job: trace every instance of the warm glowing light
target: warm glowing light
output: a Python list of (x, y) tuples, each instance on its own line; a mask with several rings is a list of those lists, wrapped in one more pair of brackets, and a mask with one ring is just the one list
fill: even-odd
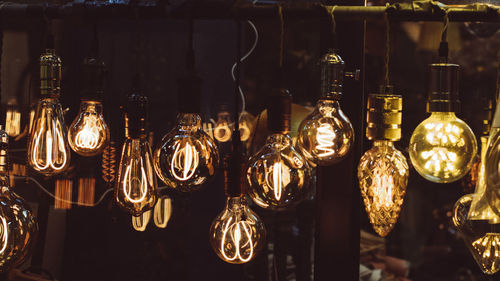
[(5, 218), (3, 216), (1, 217), (0, 218), (1, 223), (0, 228), (0, 243), (1, 247), (0, 251), (0, 255), (3, 254), (7, 247), (8, 243), (9, 236), (8, 229), (8, 224)]
[(79, 113), (75, 119), (69, 127), (68, 140), (71, 147), (75, 152), (83, 156), (94, 156), (102, 152), (105, 148), (109, 140), (109, 130), (102, 114), (102, 106), (101, 102), (93, 101), (82, 101)]
[(149, 222), (151, 216), (151, 212), (150, 210), (143, 213), (139, 216), (132, 216), (132, 224), (133, 228), (137, 231), (144, 232)]
[[(242, 262), (247, 262), (253, 258), (254, 248), (252, 238), (252, 232), (251, 227), (248, 222), (244, 221), (236, 221), (232, 222), (232, 217), (230, 217), (226, 224), (224, 228), (220, 246), (220, 249), (222, 254), (226, 260), (231, 261), (235, 260), (237, 258)], [(228, 234), (234, 244), (234, 255), (231, 257), (226, 248), (226, 243), (228, 239)], [(242, 251), (245, 256), (245, 252), (247, 252), (245, 258), (242, 254)], [(244, 249), (248, 249), (248, 251), (242, 250)]]
[(377, 208), (383, 207), (390, 208), (394, 203), (392, 199), (394, 186), (393, 178), (390, 174), (386, 174), (387, 167), (383, 164), (373, 172), (374, 176), (373, 183), (371, 187), (374, 191), (375, 197), (374, 201)]
[(167, 225), (171, 216), (172, 210), (172, 204), (171, 199), (165, 196), (158, 200), (154, 208), (154, 222), (157, 227), (161, 228), (165, 228)]
[(284, 161), (280, 161), (275, 163), (268, 169), (266, 169), (266, 187), (263, 188), (267, 191), (271, 189), (274, 193), (274, 198), (279, 201), (281, 198), (283, 190), (290, 182), (290, 173), (288, 167), (282, 162)]
[(474, 135), (469, 127), (461, 120), (456, 117), (454, 113), (444, 112), (434, 112), (430, 117), (422, 122), (415, 130), (412, 136), (409, 147), (411, 160), (417, 171), (426, 179), (434, 182), (443, 183), (456, 181), (465, 175), (470, 169), (477, 151), (477, 143)]
[[(199, 157), (195, 147), (189, 143), (186, 143), (184, 147), (180, 148), (181, 143), (177, 143), (171, 164), (171, 170), (172, 174), (177, 180), (184, 181), (189, 180), (195, 173), (199, 163)], [(182, 174), (178, 175), (178, 171), (181, 171)]]
[(472, 243), (472, 246), (477, 250), (481, 252), (482, 252), (482, 258), (486, 259), (494, 257), (494, 258), (498, 258), (499, 260), (493, 262), (496, 263), (500, 262), (500, 234), (496, 233), (487, 233), (486, 235), (476, 240)]
[(231, 138), (231, 134), (232, 132), (227, 123), (228, 122), (225, 122), (221, 123), (217, 123), (214, 129), (214, 137), (220, 142), (226, 142), (230, 140)]
[(239, 126), (240, 136), (240, 140), (244, 142), (245, 141), (247, 141), (250, 137), (251, 133), (251, 129), (249, 127), (246, 123), (240, 122)]
[(20, 112), (16, 110), (8, 109), (6, 113), (6, 125), (5, 130), (9, 136), (10, 136), (14, 137), (19, 135), (21, 130), (21, 114)]
[(64, 137), (60, 126), (54, 125), (49, 125), (46, 129), (43, 123), (38, 130), (35, 131), (33, 137), (34, 141), (32, 154), (33, 158), (31, 163), (37, 171), (44, 171), (50, 168), (56, 171), (61, 171), (66, 167), (67, 161), (67, 154)]
[(131, 161), (131, 162), (126, 168), (124, 179), (123, 184), (122, 182), (123, 188), (123, 193), (128, 201), (132, 203), (140, 203), (146, 198), (148, 186), (147, 187), (148, 180), (146, 176), (146, 173), (142, 164), (140, 166), (141, 178), (135, 177), (132, 175), (131, 170), (133, 167), (135, 161)]
[(335, 152), (334, 148), (333, 150), (334, 144), (333, 142), (336, 137), (336, 135), (331, 125), (327, 123), (322, 123), (318, 129), (317, 130), (316, 136), (317, 144), (316, 148), (319, 152), (317, 157), (327, 157), (335, 153)]
[(83, 149), (95, 149), (99, 143), (98, 139), (99, 137), (99, 133), (97, 125), (97, 118), (91, 115), (86, 117), (85, 117), (83, 122), (82, 129), (76, 134), (75, 143), (76, 146)]

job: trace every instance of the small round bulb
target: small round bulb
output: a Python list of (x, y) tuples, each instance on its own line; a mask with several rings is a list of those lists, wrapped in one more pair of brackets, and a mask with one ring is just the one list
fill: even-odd
[(109, 129), (104, 119), (102, 112), (102, 106), (101, 102), (93, 101), (82, 101), (80, 107), (80, 111), (78, 115), (69, 127), (68, 136), (69, 143), (72, 149), (78, 154), (84, 156), (94, 156), (101, 153), (103, 151), (109, 140)]
[(160, 179), (168, 186), (179, 191), (188, 192), (201, 188), (204, 183), (214, 176), (219, 163), (219, 156), (216, 144), (212, 138), (201, 129), (201, 119), (198, 114), (188, 113), (181, 113), (178, 117), (178, 123), (176, 127), (164, 136), (154, 155), (155, 170)]
[(418, 125), (414, 131), (410, 140), (409, 151), (411, 162), (419, 174), (427, 180), (438, 183), (446, 183), (453, 182), (461, 178), (468, 173), (472, 166), (477, 152), (477, 143), (474, 134), (468, 125), (460, 119), (452, 112), (433, 112), (431, 116)]
[(228, 142), (231, 138), (232, 133), (231, 124), (231, 118), (230, 113), (226, 111), (223, 111), (218, 113), (217, 121), (216, 121), (213, 134), (215, 139), (220, 142)]
[(209, 232), (210, 242), (215, 252), (223, 261), (234, 264), (241, 264), (251, 261), (257, 254), (264, 244), (266, 233), (264, 224), (257, 214), (252, 211), (247, 205), (245, 200), (239, 197), (232, 197), (227, 199), (226, 205), (224, 209), (213, 221)]

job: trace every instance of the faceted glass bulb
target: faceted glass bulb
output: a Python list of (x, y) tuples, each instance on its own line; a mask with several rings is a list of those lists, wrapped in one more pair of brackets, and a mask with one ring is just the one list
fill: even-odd
[(273, 134), (268, 137), (265, 144), (249, 161), (249, 166), (247, 170), (247, 178), (249, 186), (248, 190), (248, 194), (256, 204), (263, 208), (276, 209), (283, 209), (297, 204), (306, 198), (310, 190), (310, 169), (305, 158), (294, 149), (290, 137), (284, 134)]
[(135, 230), (141, 232), (145, 231), (149, 222), (151, 215), (151, 210), (149, 210), (147, 211), (142, 213), (141, 215), (137, 216), (132, 216), (132, 225)]
[(38, 103), (33, 123), (30, 132), (30, 136), (28, 146), (28, 162), (33, 169), (46, 175), (50, 175), (62, 172), (70, 165), (70, 152), (67, 140), (65, 124), (61, 105), (57, 98), (43, 98)]
[(231, 138), (232, 133), (231, 124), (231, 117), (229, 112), (223, 111), (225, 112), (220, 112), (219, 111), (217, 120), (215, 124), (214, 132), (214, 136), (217, 141), (222, 142), (228, 142)]
[(166, 228), (167, 225), (170, 219), (172, 211), (172, 206), (171, 199), (167, 196), (162, 196), (157, 202), (154, 208), (154, 221), (155, 225), (159, 228)]
[(264, 224), (260, 218), (248, 207), (244, 199), (237, 197), (227, 198), (225, 209), (213, 220), (210, 230), (210, 242), (215, 252), (223, 261), (234, 264), (240, 264), (248, 262), (253, 259), (261, 248), (265, 240), (266, 232)]
[(252, 133), (254, 129), (254, 123), (255, 117), (251, 114), (245, 111), (241, 112), (241, 113), (239, 117), (239, 124), (240, 138), (242, 142), (244, 142), (248, 140), (252, 134)]
[(178, 124), (174, 129), (164, 136), (159, 146), (155, 152), (155, 169), (157, 174), (166, 185), (174, 189), (185, 192), (197, 190), (214, 175), (219, 164), (219, 154), (214, 140), (206, 133), (201, 128), (201, 117), (197, 114), (180, 114), (178, 118)]
[(488, 201), (492, 211), (498, 216), (500, 216), (500, 128), (493, 127), (490, 133), (490, 137), (488, 143), (489, 144), (488, 149), (486, 153), (485, 170), (485, 176), (487, 187), (485, 191), (485, 196)]
[(490, 224), (488, 220), (470, 220), (468, 217), (470, 207), (475, 195), (471, 194), (467, 194), (459, 199), (454, 206), (453, 215), (453, 222), (463, 240), (482, 271), (486, 274), (492, 275), (500, 270), (500, 225), (496, 224)]
[(388, 235), (396, 223), (404, 200), (409, 173), (409, 167), (406, 159), (402, 153), (394, 147), (391, 141), (374, 141), (374, 146), (362, 156), (358, 167), (358, 177), (361, 191), (366, 209), (371, 223), (374, 229), (380, 236), (384, 237)]
[(0, 272), (4, 272), (21, 265), (30, 254), (34, 246), (38, 232), (38, 226), (36, 218), (29, 206), (23, 199), (13, 192), (5, 185), (0, 188)]
[(154, 174), (153, 162), (151, 150), (149, 144), (145, 138), (132, 139), (127, 138), (123, 145), (120, 163), (115, 188), (115, 199), (118, 205), (134, 216), (138, 216), (154, 207), (157, 199), (157, 185), (156, 178)]
[(301, 123), (299, 127), (298, 140), (298, 146), (305, 157), (309, 160), (320, 165), (330, 165), (341, 161), (349, 152), (354, 141), (354, 131), (352, 125), (349, 120), (344, 114), (341, 109), (338, 101), (326, 99), (320, 99), (317, 104), (313, 112), (306, 117)]
[(463, 177), (472, 167), (477, 151), (477, 144), (476, 139), (472, 131), (468, 125), (451, 112), (433, 112), (430, 117), (418, 125), (414, 131), (410, 140), (409, 151), (411, 162), (419, 174), (427, 180), (438, 183), (447, 183), (455, 181)]
[(78, 115), (69, 127), (68, 136), (68, 140), (71, 147), (77, 154), (84, 156), (94, 156), (101, 153), (103, 151), (109, 140), (109, 129), (104, 119), (102, 112), (103, 111), (101, 102), (91, 101), (82, 101), (80, 107), (80, 111)]

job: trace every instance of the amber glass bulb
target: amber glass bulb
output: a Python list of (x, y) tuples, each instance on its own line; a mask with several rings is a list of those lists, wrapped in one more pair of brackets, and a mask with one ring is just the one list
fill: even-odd
[(94, 156), (101, 153), (103, 151), (109, 140), (109, 129), (104, 119), (102, 112), (102, 106), (101, 102), (93, 101), (82, 101), (80, 107), (80, 111), (78, 115), (70, 126), (68, 133), (69, 144), (74, 151), (80, 155), (85, 156)]
[(150, 145), (144, 136), (140, 138), (127, 138), (123, 145), (121, 157), (115, 189), (115, 199), (119, 206), (125, 209), (133, 216), (138, 216), (154, 207), (157, 199), (157, 184), (154, 172), (152, 155)]
[(299, 126), (298, 145), (303, 155), (309, 160), (320, 165), (330, 165), (340, 161), (347, 155), (354, 141), (354, 131), (352, 125), (349, 120), (344, 114), (341, 109), (338, 101), (327, 99), (320, 99), (317, 104), (313, 112), (304, 119)]
[(232, 131), (232, 123), (230, 113), (226, 111), (223, 111), (218, 113), (217, 120), (214, 127), (213, 133), (216, 140), (220, 142), (227, 142), (231, 139)]
[(247, 205), (244, 199), (237, 197), (232, 197), (227, 199), (226, 205), (224, 209), (213, 221), (210, 230), (210, 242), (215, 252), (223, 261), (234, 264), (241, 264), (251, 261), (262, 247), (265, 240), (266, 232), (265, 227), (262, 221)]
[(164, 136), (159, 146), (155, 152), (155, 170), (160, 179), (168, 186), (179, 191), (188, 192), (197, 190), (214, 175), (219, 164), (219, 156), (217, 147), (213, 139), (201, 129), (201, 117), (197, 114), (180, 113), (178, 117), (178, 124), (174, 129)]
[(364, 154), (361, 159), (358, 168), (358, 177), (361, 191), (366, 209), (371, 223), (374, 229), (380, 236), (385, 237), (393, 228), (397, 221), (403, 202), (409, 174), (409, 168), (406, 159), (402, 153), (394, 147), (392, 141), (382, 140), (378, 140), (374, 142), (373, 147)]
[(249, 166), (247, 170), (247, 178), (249, 186), (248, 194), (256, 204), (263, 208), (276, 209), (280, 209), (296, 205), (308, 196), (310, 189), (310, 169), (304, 157), (293, 148), (292, 141), (288, 135), (276, 133), (268, 137), (265, 144), (249, 161)]

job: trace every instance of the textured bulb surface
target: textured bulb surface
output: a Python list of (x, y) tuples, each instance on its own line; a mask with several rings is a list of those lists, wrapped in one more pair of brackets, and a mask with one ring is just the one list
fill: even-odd
[(58, 99), (54, 98), (44, 98), (39, 101), (33, 121), (33, 125), (30, 131), (30, 137), (28, 145), (28, 162), (32, 168), (41, 173), (48, 175), (56, 174), (64, 171), (70, 165), (70, 151), (67, 140), (67, 134), (62, 109)]
[(403, 154), (393, 146), (392, 142), (388, 141), (375, 141), (374, 146), (363, 155), (358, 166), (358, 177), (361, 191), (366, 209), (371, 223), (374, 229), (380, 236), (384, 237), (388, 235), (396, 223), (404, 200), (409, 173), (409, 169), (407, 161)]
[(280, 134), (273, 134), (267, 138), (266, 143), (249, 161), (249, 166), (247, 170), (247, 178), (249, 186), (248, 190), (248, 194), (256, 204), (263, 208), (276, 209), (280, 209), (296, 205), (308, 196), (310, 189), (310, 169), (304, 157), (293, 148), (291, 139), (288, 135)]
[(477, 144), (476, 139), (470, 127), (453, 113), (449, 112), (433, 112), (430, 117), (417, 126), (413, 133), (410, 141), (409, 150), (410, 158), (413, 165), (419, 174), (427, 180), (438, 183), (447, 183), (455, 181), (463, 177), (472, 167), (477, 151)]
[(472, 220), (468, 218), (470, 207), (475, 195), (473, 194), (467, 194), (459, 199), (454, 206), (453, 215), (453, 223), (459, 232), (464, 242), (482, 271), (486, 274), (492, 275), (500, 270), (500, 231), (499, 233), (500, 226), (497, 224), (490, 224), (488, 220)]
[(489, 143), (488, 149), (486, 153), (485, 170), (485, 176), (487, 187), (484, 194), (488, 201), (492, 211), (497, 215), (495, 216), (500, 216), (500, 128), (493, 127), (491, 131), (490, 136), (488, 143)]
[(102, 105), (100, 102), (90, 101), (82, 101), (79, 114), (72, 123), (69, 128), (68, 135), (68, 140), (71, 147), (77, 154), (84, 156), (94, 156), (101, 153), (103, 151), (109, 140), (109, 129), (103, 118), (102, 109)]
[(219, 164), (219, 156), (216, 144), (210, 136), (201, 129), (201, 118), (196, 114), (180, 114), (178, 121), (178, 125), (164, 137), (155, 152), (155, 170), (160, 179), (168, 186), (177, 190), (185, 192), (193, 191), (198, 189), (214, 175)]
[(150, 146), (146, 139), (126, 139), (123, 145), (122, 153), (115, 188), (115, 199), (119, 206), (126, 210), (133, 216), (138, 216), (154, 207), (157, 199), (157, 184), (152, 161), (153, 161)]
[(309, 160), (320, 165), (329, 165), (340, 161), (348, 154), (354, 141), (354, 131), (351, 123), (341, 110), (338, 101), (324, 99), (319, 100), (313, 112), (304, 119), (299, 126), (298, 145), (303, 155)]
[(251, 261), (257, 254), (264, 242), (266, 234), (265, 226), (260, 218), (249, 208), (244, 200), (239, 197), (228, 198), (225, 208), (213, 221), (210, 230), (210, 242), (215, 252), (223, 261), (234, 264), (241, 264)]
[(6, 186), (0, 188), (0, 271), (3, 272), (7, 271), (22, 264), (31, 253), (38, 233), (38, 225), (35, 217), (29, 206), (23, 199), (13, 192)]

